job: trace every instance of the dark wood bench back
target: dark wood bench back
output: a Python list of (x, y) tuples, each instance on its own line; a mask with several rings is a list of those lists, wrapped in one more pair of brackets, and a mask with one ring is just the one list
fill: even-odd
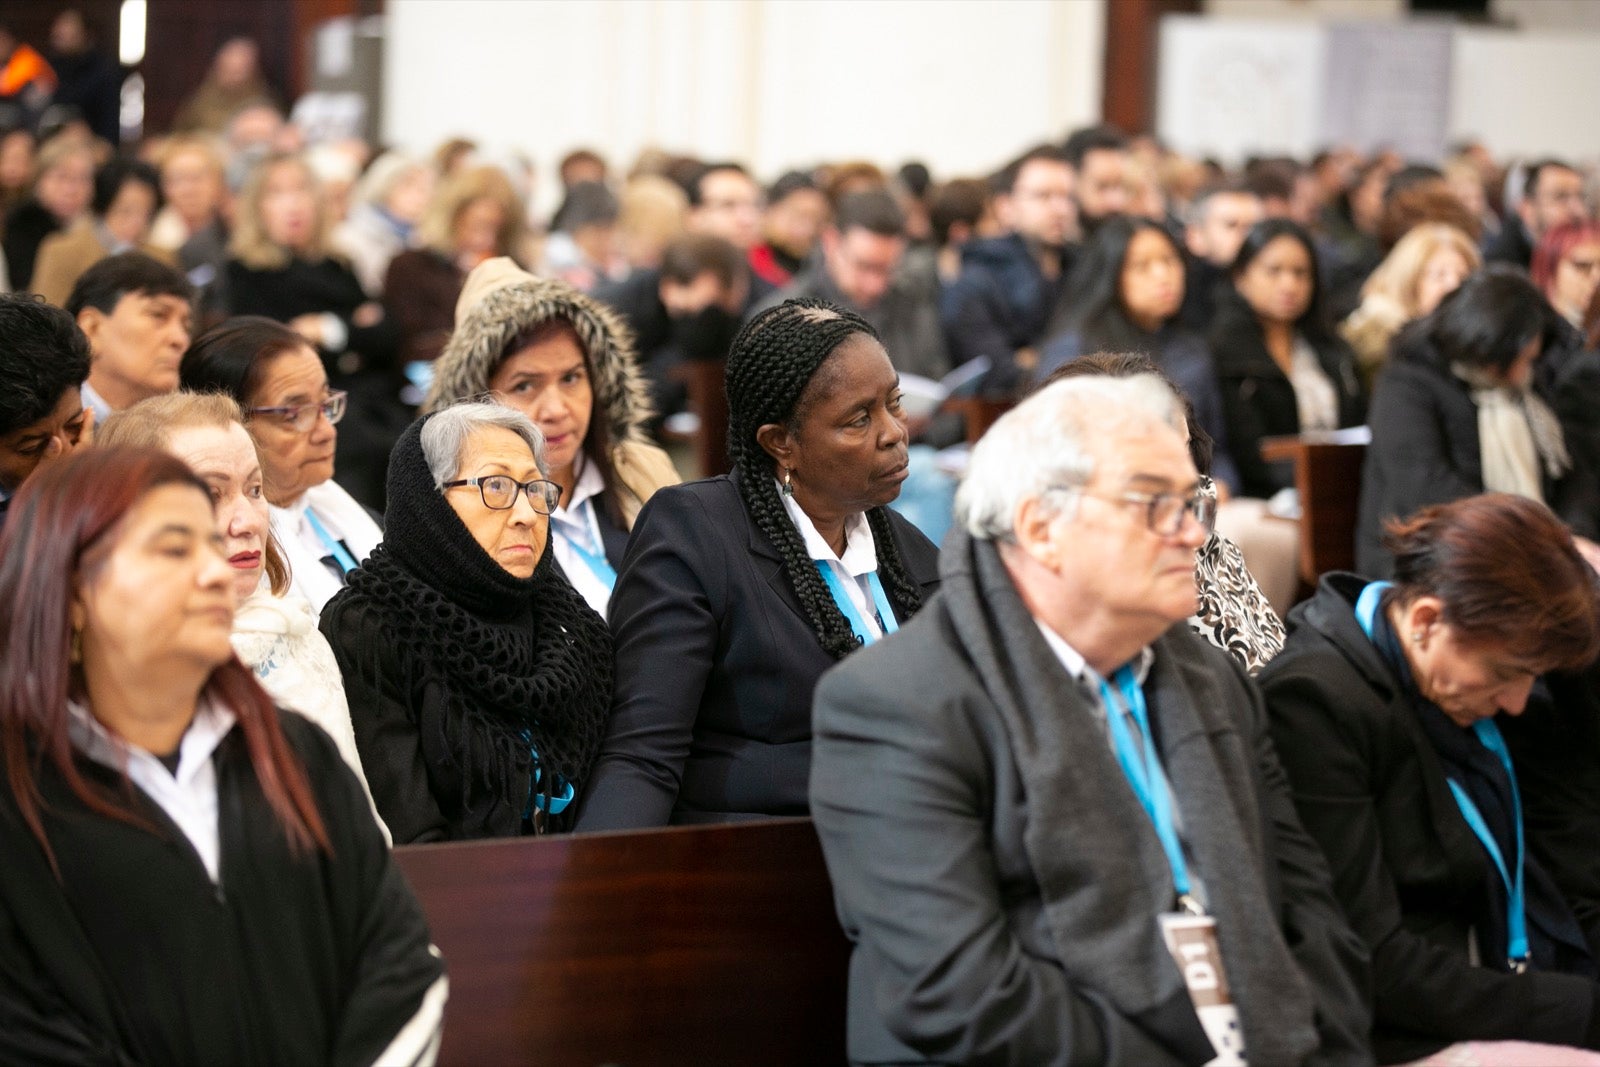
[(811, 1065), (843, 1063), (848, 943), (838, 925), (827, 874), (810, 819), (402, 848), (394, 854), (427, 914), (435, 941), (445, 956), (451, 985), (440, 1064), (576, 1065), (716, 1064)]

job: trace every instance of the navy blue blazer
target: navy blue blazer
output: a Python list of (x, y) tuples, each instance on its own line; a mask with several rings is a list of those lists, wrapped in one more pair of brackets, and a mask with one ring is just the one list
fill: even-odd
[[(576, 830), (586, 831), (808, 815), (812, 693), (819, 676), (836, 662), (821, 647), (784, 570), (781, 556), (748, 514), (734, 474), (660, 489), (640, 511), (610, 603), (609, 617), (615, 641), (616, 686), (608, 738), (587, 786)], [(890, 511), (891, 528), (908, 576), (921, 586), (925, 602), (938, 588), (938, 549), (904, 518)], [(903, 622), (909, 614), (886, 587), (897, 617)]]

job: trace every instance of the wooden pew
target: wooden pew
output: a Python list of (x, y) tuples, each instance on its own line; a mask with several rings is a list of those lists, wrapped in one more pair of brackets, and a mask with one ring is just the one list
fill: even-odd
[(1314, 590), (1321, 574), (1330, 570), (1353, 570), (1361, 468), (1372, 435), (1366, 426), (1341, 430), (1264, 438), (1261, 443), (1261, 456), (1269, 462), (1293, 462), (1301, 512), (1299, 527), (1299, 573), (1304, 586)]
[(451, 987), (441, 1057), (442, 1065), (526, 1064), (590, 1067), (594, 1065), (714, 1064), (813, 1065), (843, 1063), (848, 943), (838, 924), (825, 865), (809, 818), (753, 823), (530, 839), (415, 846), (395, 849), (395, 857), (421, 902), (448, 968)]

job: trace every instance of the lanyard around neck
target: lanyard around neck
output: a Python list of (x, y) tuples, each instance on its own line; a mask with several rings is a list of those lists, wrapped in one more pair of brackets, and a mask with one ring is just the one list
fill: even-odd
[[(1191, 885), (1176, 825), (1171, 790), (1158, 756), (1149, 725), (1148, 710), (1142, 689), (1130, 665), (1125, 665), (1112, 675), (1115, 686), (1089, 671), (1098, 683), (1108, 726), (1121, 768), (1141, 805), (1152, 822), (1169, 863), (1179, 904), (1184, 910), (1197, 912), (1201, 909), (1191, 894)], [(1128, 728), (1124, 712), (1133, 717), (1143, 744), (1135, 742)]]
[(562, 534), (566, 544), (583, 562), (608, 591), (614, 590), (617, 574), (604, 554), (604, 544), (592, 498), (585, 499), (576, 511), (567, 513), (574, 518), (581, 518), (586, 531), (593, 538), (593, 549), (573, 536)]
[[(877, 638), (866, 624), (835, 570), (828, 561), (818, 559), (815, 563), (828, 588), (834, 601), (849, 623), (861, 644), (866, 645), (872, 644)], [(876, 619), (883, 634), (895, 633), (899, 627), (877, 573), (873, 571), (867, 575), (875, 610)]]
[(344, 544), (331, 536), (329, 532), (317, 518), (309, 506), (303, 513), (317, 536), (328, 550), (343, 574), (347, 575), (358, 567), (357, 562)]
[[(1525, 902), (1525, 845), (1520, 792), (1509, 751), (1494, 721), (1486, 718), (1476, 722), (1471, 728), (1479, 743), (1497, 757), (1510, 783), (1516, 844), (1515, 871), (1509, 869), (1498, 843), (1477, 806), (1457, 779), (1447, 776), (1446, 781), (1462, 816), (1496, 867), (1507, 893), (1508, 965), (1513, 972), (1526, 970), (1530, 952), (1527, 934)], [(1358, 598), (1355, 611), (1358, 620), (1369, 639), (1374, 639), (1376, 615), (1383, 591), (1392, 586), (1391, 582), (1371, 582), (1364, 588)]]

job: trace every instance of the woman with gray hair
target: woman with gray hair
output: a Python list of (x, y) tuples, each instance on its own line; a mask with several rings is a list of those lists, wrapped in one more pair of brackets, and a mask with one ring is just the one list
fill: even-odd
[(604, 622), (568, 584), (549, 551), (549, 517), (560, 491), (546, 476), (543, 437), (525, 415), (499, 404), (472, 402), (443, 409), (409, 426), (393, 450), (387, 478), (390, 510), (384, 539), (323, 610), (322, 624), (343, 673), (358, 748), (377, 806), (397, 843), (503, 836), (566, 829), (569, 806), (586, 781), (604, 735), (612, 689), (613, 648)]

